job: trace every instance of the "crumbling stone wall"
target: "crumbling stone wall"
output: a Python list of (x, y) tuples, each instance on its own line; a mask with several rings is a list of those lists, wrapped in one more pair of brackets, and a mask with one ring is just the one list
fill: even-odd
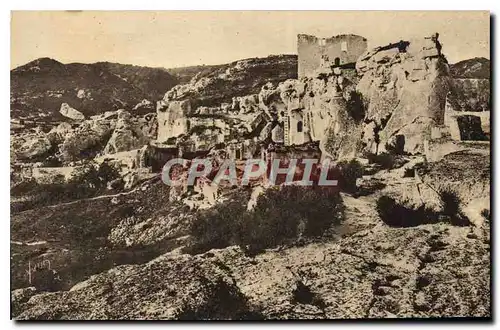
[(348, 63), (355, 63), (360, 55), (366, 51), (367, 47), (367, 39), (357, 35), (347, 34), (349, 35), (340, 35), (329, 38), (319, 38), (311, 35), (299, 34), (297, 47), (298, 55), (298, 75), (299, 79), (312, 74), (317, 69), (327, 61), (334, 65), (342, 65)]

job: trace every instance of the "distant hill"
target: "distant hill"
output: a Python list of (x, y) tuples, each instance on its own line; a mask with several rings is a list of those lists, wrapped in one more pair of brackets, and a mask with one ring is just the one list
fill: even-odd
[(206, 106), (219, 106), (224, 102), (231, 102), (233, 97), (242, 96), (259, 93), (263, 85), (267, 83), (272, 83), (277, 84), (288, 79), (297, 79), (297, 55), (271, 55), (267, 57), (244, 59), (223, 65), (213, 66), (210, 68), (205, 68), (197, 73), (189, 83), (175, 86), (172, 90), (176, 96), (175, 100), (191, 99), (191, 107)]
[(450, 65), (450, 71), (451, 75), (455, 78), (477, 78), (490, 79), (490, 70), (491, 72), (490, 64), (490, 60), (482, 57), (478, 57), (458, 62)]
[(185, 84), (190, 82), (190, 80), (198, 74), (202, 76), (210, 74), (210, 73), (228, 65), (226, 64), (221, 64), (219, 65), (207, 65), (189, 66), (185, 67), (173, 68), (166, 69), (171, 75), (175, 76), (180, 84)]
[[(297, 55), (278, 55), (264, 58), (252, 58), (219, 65), (204, 65), (165, 69), (145, 67), (106, 62), (99, 62), (91, 64), (74, 63), (64, 64), (50, 58), (41, 58), (11, 70), (11, 117), (56, 119), (64, 119), (59, 113), (62, 102), (67, 104), (88, 116), (122, 108), (129, 110), (145, 99), (152, 103), (141, 111), (155, 111), (155, 102), (163, 98), (165, 93), (177, 85), (188, 84), (193, 79), (198, 82), (201, 78), (207, 78), (211, 82), (206, 87), (206, 91), (201, 91), (200, 97), (201, 103), (211, 104), (229, 100), (234, 96), (244, 95), (258, 92), (263, 84), (270, 81), (277, 82), (296, 77), (297, 71)], [(228, 79), (219, 79), (228, 72)], [(241, 70), (236, 67), (243, 64)]]
[(87, 116), (122, 108), (130, 110), (145, 98), (153, 103), (150, 110), (154, 112), (154, 103), (168, 90), (177, 84), (178, 80), (164, 69), (143, 67), (103, 62), (91, 64), (83, 64), (79, 63), (63, 64), (53, 59), (47, 58), (41, 58), (11, 70), (11, 117), (45, 117), (55, 119), (60, 118), (59, 110), (62, 103), (67, 103)]

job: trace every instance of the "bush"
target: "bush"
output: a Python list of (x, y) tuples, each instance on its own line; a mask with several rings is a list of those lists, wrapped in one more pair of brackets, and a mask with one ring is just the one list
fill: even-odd
[(260, 196), (253, 211), (247, 211), (244, 204), (240, 202), (231, 202), (217, 205), (209, 210), (201, 212), (197, 219), (193, 222), (190, 232), (194, 239), (194, 244), (188, 249), (190, 253), (201, 253), (213, 248), (220, 248), (237, 244), (252, 253), (268, 248), (291, 242), (303, 237), (313, 237), (322, 235), (325, 231), (333, 225), (339, 225), (343, 217), (343, 204), (337, 191), (331, 188), (315, 187), (282, 186), (278, 189), (270, 189)]
[(246, 211), (243, 205), (237, 201), (219, 204), (208, 210), (201, 211), (198, 217), (192, 222), (190, 229), (190, 234), (195, 238), (195, 243), (191, 248), (191, 252), (195, 253), (208, 251), (213, 248), (222, 248), (234, 244), (234, 237), (237, 230), (238, 220)]
[(370, 163), (372, 163), (380, 165), (382, 169), (386, 169), (389, 170), (395, 168), (396, 162), (396, 156), (392, 155), (388, 153), (381, 153), (379, 154), (371, 154), (367, 155), (367, 157)]
[(340, 162), (336, 165), (339, 171), (339, 177), (338, 182), (340, 189), (346, 192), (353, 193), (357, 191), (356, 180), (362, 177), (363, 173), (363, 167), (357, 160), (353, 159), (348, 162)]
[(393, 198), (386, 196), (382, 196), (377, 200), (376, 207), (377, 212), (383, 222), (392, 227), (411, 227), (426, 224), (441, 222), (447, 222), (456, 226), (466, 226), (470, 224), (470, 220), (459, 211), (459, 199), (454, 193), (448, 192), (440, 192), (440, 197), (443, 204), (443, 209), (440, 213), (427, 208), (423, 205), (417, 208), (413, 209), (399, 203)]
[(483, 209), (481, 212), (481, 216), (483, 216), (486, 220), (490, 221), (491, 219), (491, 215), (490, 210), (486, 209)]

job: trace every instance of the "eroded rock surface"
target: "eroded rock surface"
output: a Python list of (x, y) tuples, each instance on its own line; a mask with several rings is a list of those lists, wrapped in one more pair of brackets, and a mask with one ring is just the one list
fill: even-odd
[(404, 151), (414, 153), (423, 151), (424, 141), (430, 138), (431, 128), (438, 125), (443, 124), (444, 118), (445, 97), (449, 87), (449, 71), (447, 63), (441, 53), (441, 46), (436, 35), (420, 39), (407, 42), (403, 41), (384, 47), (380, 47), (368, 52), (360, 58), (356, 65), (358, 71), (363, 75), (357, 86), (358, 92), (362, 94), (366, 109), (365, 123), (375, 122), (374, 133), (379, 137), (379, 150), (383, 151), (389, 146), (394, 146), (399, 138), (404, 146)]

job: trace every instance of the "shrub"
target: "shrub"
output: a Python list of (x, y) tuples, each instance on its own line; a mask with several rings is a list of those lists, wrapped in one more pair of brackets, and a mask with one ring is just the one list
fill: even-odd
[(72, 178), (68, 181), (70, 183), (82, 185), (86, 185), (90, 188), (101, 189), (106, 187), (107, 183), (112, 181), (120, 177), (118, 169), (107, 162), (104, 162), (98, 165), (93, 162), (85, 162), (83, 166), (74, 170), (72, 174)]
[(371, 154), (367, 155), (367, 157), (370, 163), (372, 163), (380, 165), (382, 169), (386, 169), (389, 170), (395, 168), (396, 162), (396, 158), (395, 156), (388, 153), (381, 153), (379, 154)]
[(336, 165), (339, 171), (339, 176), (338, 183), (341, 190), (351, 193), (357, 192), (356, 180), (362, 177), (363, 173), (363, 167), (357, 160), (353, 159), (348, 162), (340, 162)]
[(15, 196), (20, 195), (30, 196), (26, 202), (12, 204), (11, 207), (12, 212), (20, 212), (32, 208), (56, 204), (80, 199), (93, 197), (103, 193), (106, 188), (108, 182), (120, 177), (118, 170), (111, 165), (105, 162), (98, 166), (91, 162), (87, 162), (82, 167), (74, 170), (72, 178), (66, 182), (60, 179), (55, 182), (53, 178), (51, 183), (38, 183), (33, 180), (28, 181), (12, 188)]
[(486, 209), (483, 209), (481, 212), (481, 216), (483, 216), (486, 220), (490, 221), (491, 219), (491, 217), (490, 210)]
[(212, 208), (207, 210), (201, 211), (197, 218), (192, 222), (190, 229), (190, 234), (194, 237), (195, 243), (191, 248), (191, 252), (195, 253), (208, 251), (213, 248), (222, 248), (231, 245), (234, 241), (234, 234), (237, 232), (238, 218), (242, 216), (246, 211), (243, 205), (237, 201), (234, 201), (226, 203), (218, 204)]
[(448, 222), (453, 225), (458, 226), (466, 226), (470, 224), (470, 220), (459, 211), (459, 199), (454, 193), (448, 192), (440, 192), (440, 197), (443, 203), (443, 209), (440, 213), (427, 208), (423, 205), (414, 209), (401, 204), (391, 197), (386, 196), (382, 196), (377, 200), (376, 207), (377, 212), (383, 222), (392, 227), (411, 227), (426, 224), (441, 222)]
[(213, 248), (222, 248), (229, 245), (238, 244), (251, 253), (257, 253), (266, 248), (294, 241), (302, 237), (311, 237), (320, 236), (333, 225), (339, 225), (343, 217), (343, 204), (337, 191), (331, 188), (315, 187), (283, 186), (277, 189), (273, 188), (268, 190), (258, 198), (255, 208), (251, 211), (246, 211), (243, 202), (231, 202), (217, 205), (209, 210), (203, 211), (193, 223), (190, 232), (194, 239), (194, 244), (188, 250), (192, 253), (200, 253)]

